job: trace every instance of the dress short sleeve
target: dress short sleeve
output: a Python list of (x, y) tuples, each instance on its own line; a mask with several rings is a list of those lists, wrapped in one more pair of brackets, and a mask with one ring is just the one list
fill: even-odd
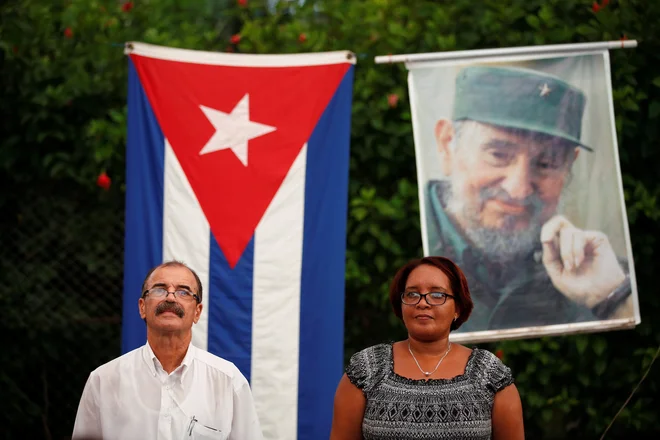
[(482, 353), (483, 382), (484, 386), (493, 394), (494, 394), (515, 382), (510, 368), (503, 364), (501, 360), (492, 353), (486, 350), (478, 350)]
[(391, 364), (391, 345), (385, 344), (380, 344), (365, 349), (356, 353), (352, 356), (346, 369), (346, 374), (351, 383), (361, 390), (366, 396), (378, 382), (383, 378)]

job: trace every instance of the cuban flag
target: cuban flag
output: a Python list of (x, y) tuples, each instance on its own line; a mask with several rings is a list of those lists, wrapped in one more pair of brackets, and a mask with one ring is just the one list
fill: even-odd
[(344, 287), (351, 101), (355, 57), (349, 52), (284, 55), (225, 54), (169, 48), (130, 42), (126, 49), (129, 59), (124, 295), (122, 349), (124, 353), (145, 344), (146, 330), (137, 308), (142, 280), (150, 268), (172, 258), (184, 262), (197, 272), (204, 286), (203, 315), (193, 330), (193, 344), (234, 363), (249, 380), (266, 439), (320, 439), (329, 437), (335, 388), (343, 372)]

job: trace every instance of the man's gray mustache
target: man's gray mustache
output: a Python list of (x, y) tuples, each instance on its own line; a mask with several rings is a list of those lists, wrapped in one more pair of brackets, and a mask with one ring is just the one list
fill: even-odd
[(157, 316), (163, 313), (168, 312), (172, 312), (181, 318), (185, 315), (185, 311), (183, 309), (178, 303), (165, 301), (156, 306), (155, 315)]
[(543, 203), (537, 195), (533, 194), (523, 199), (514, 199), (502, 188), (495, 187), (493, 188), (485, 188), (480, 191), (480, 197), (482, 202), (490, 200), (498, 200), (506, 203), (528, 207), (532, 207), (535, 212), (542, 210)]

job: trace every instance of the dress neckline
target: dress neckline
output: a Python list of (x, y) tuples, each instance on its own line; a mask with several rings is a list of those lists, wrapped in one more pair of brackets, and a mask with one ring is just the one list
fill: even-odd
[(417, 385), (438, 384), (445, 384), (461, 382), (467, 379), (472, 371), (475, 357), (479, 349), (477, 348), (473, 348), (469, 356), (463, 373), (451, 378), (414, 379), (402, 376), (395, 372), (394, 369), (393, 346), (394, 342), (390, 342), (388, 345), (389, 351), (389, 374), (396, 380), (404, 383)]

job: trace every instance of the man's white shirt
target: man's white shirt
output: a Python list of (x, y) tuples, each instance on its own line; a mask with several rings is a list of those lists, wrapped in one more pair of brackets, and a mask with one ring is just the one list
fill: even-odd
[(193, 439), (262, 440), (263, 437), (248, 382), (234, 364), (205, 351), (196, 348), (191, 344), (181, 365), (170, 374), (164, 371), (148, 343), (143, 346), (101, 366), (91, 373), (85, 386), (77, 414), (72, 438), (81, 440), (144, 439), (172, 440)]

